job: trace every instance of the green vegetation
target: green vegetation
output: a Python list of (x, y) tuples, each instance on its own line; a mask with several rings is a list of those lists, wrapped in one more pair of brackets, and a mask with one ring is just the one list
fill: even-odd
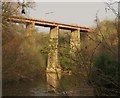
[(118, 82), (119, 78), (119, 74), (118, 70), (119, 66), (118, 61), (117, 61), (113, 58), (110, 57), (110, 55), (104, 53), (100, 55), (95, 61), (93, 65), (93, 67), (89, 78), (90, 78), (91, 85), (92, 83), (95, 87), (97, 94), (95, 95), (119, 95), (119, 90), (120, 88)]
[(71, 68), (73, 64), (72, 64), (70, 56), (70, 46), (69, 43), (70, 37), (69, 33), (71, 32), (67, 33), (65, 31), (61, 31), (59, 35), (59, 53), (60, 65), (64, 68)]
[[(120, 85), (118, 81), (120, 81), (119, 77), (120, 73), (119, 68), (120, 67), (118, 61), (118, 40), (116, 24), (114, 21), (112, 21), (106, 20), (97, 25), (100, 27), (96, 28), (95, 34), (96, 33), (97, 35), (95, 36), (98, 42), (100, 42), (94, 50), (94, 55), (91, 62), (91, 69), (89, 77), (89, 81), (90, 83), (94, 88), (96, 92), (95, 93), (95, 94), (100, 96), (103, 95), (120, 95), (119, 88), (120, 90)], [(93, 35), (92, 38), (94, 38)]]

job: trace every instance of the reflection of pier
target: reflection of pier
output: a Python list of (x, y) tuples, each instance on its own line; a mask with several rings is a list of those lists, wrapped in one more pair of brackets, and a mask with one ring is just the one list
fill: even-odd
[(59, 89), (59, 85), (60, 87), (59, 82), (61, 78), (61, 74), (60, 73), (56, 74), (58, 73), (46, 73), (47, 79), (47, 84), (48, 92), (52, 92), (51, 93), (53, 92), (54, 93), (58, 91)]

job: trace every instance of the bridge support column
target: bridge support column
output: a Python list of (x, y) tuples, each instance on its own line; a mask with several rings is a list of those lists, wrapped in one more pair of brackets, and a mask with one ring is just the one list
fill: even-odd
[(27, 28), (26, 33), (26, 35), (27, 37), (32, 35), (32, 32), (36, 31), (35, 30), (35, 23), (33, 22), (34, 23), (30, 23), (26, 24), (26, 30)]
[(70, 45), (70, 50), (71, 48), (70, 53), (75, 54), (79, 49), (80, 51), (80, 30), (79, 29), (77, 30), (72, 30), (71, 32)]
[(59, 27), (51, 27), (50, 30), (50, 46), (49, 44), (50, 50), (48, 54), (48, 59), (47, 70), (45, 71), (50, 72), (61, 72), (61, 69), (58, 57), (58, 43), (59, 31)]

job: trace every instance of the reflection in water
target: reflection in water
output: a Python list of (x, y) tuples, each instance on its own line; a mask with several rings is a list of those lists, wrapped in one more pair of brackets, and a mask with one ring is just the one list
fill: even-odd
[[(1, 83), (3, 83), (2, 86), (2, 95), (5, 96), (62, 96), (66, 95), (65, 93), (66, 91), (67, 95), (72, 96), (92, 96), (94, 95), (93, 90), (91, 87), (89, 87), (82, 77), (78, 75), (79, 76), (71, 75), (72, 76), (64, 75), (58, 74), (60, 75), (58, 75), (54, 73), (47, 73), (45, 78), (45, 75), (40, 77), (36, 80), (29, 82), (31, 81), (26, 82), (16, 83), (4, 83), (4, 81)], [(46, 79), (47, 77), (47, 81)]]
[(59, 86), (60, 83), (59, 82), (61, 78), (61, 73), (46, 73), (47, 79), (47, 84), (48, 92), (58, 92), (58, 91), (60, 84)]

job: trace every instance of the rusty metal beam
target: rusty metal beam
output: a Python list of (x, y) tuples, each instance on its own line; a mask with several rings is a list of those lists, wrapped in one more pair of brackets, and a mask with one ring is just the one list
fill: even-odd
[(89, 32), (92, 30), (89, 28), (78, 26), (77, 26), (66, 24), (54, 22), (51, 22), (43, 20), (39, 20), (26, 18), (16, 17), (11, 17), (7, 19), (9, 20), (7, 21), (10, 21), (18, 23), (34, 23), (35, 25), (47, 27), (56, 27), (57, 26), (61, 29), (74, 30), (78, 29), (79, 30), (83, 32)]

